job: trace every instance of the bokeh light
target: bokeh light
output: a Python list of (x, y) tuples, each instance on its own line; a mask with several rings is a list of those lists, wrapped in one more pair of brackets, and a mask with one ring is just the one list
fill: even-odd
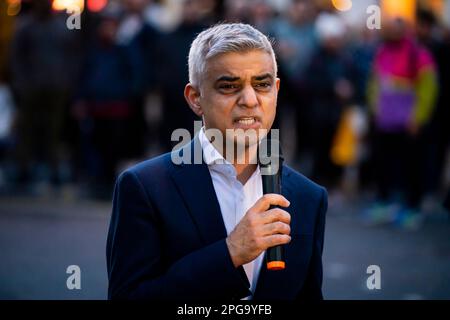
[(84, 0), (54, 0), (52, 6), (53, 10), (58, 11), (63, 11), (82, 12), (84, 8)]
[(7, 15), (11, 16), (15, 16), (16, 15), (20, 12), (21, 8), (21, 0), (8, 0)]
[(332, 0), (332, 3), (335, 8), (340, 11), (347, 11), (351, 9), (352, 7), (352, 0)]
[(88, 10), (94, 12), (98, 12), (100, 11), (107, 5), (108, 1), (106, 0), (87, 0), (87, 6)]

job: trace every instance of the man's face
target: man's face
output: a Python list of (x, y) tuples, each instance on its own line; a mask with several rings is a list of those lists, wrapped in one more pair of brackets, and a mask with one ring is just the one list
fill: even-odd
[(225, 138), (227, 129), (242, 129), (246, 131), (250, 129), (258, 130), (263, 129), (270, 130), (276, 114), (276, 106), (280, 80), (276, 78), (274, 62), (271, 55), (261, 50), (253, 50), (248, 52), (238, 53), (225, 53), (212, 58), (207, 62), (206, 71), (201, 81), (198, 100), (198, 110), (193, 110), (203, 118), (206, 129), (213, 128), (219, 129)]

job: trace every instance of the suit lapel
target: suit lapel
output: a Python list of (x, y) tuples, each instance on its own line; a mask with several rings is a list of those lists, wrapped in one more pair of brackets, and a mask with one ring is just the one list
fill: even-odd
[(200, 164), (194, 164), (194, 152), (202, 152), (200, 142), (197, 135), (192, 141), (177, 152), (190, 152), (189, 156), (191, 160), (191, 164), (183, 163), (177, 166), (173, 173), (173, 179), (186, 205), (191, 216), (195, 223), (203, 241), (207, 245), (227, 237), (226, 229), (222, 217), (220, 208), (209, 171), (207, 166), (202, 160)]
[[(220, 207), (207, 165), (203, 161), (203, 155), (200, 164), (194, 164), (194, 152), (200, 152), (202, 156), (202, 151), (199, 139), (197, 135), (192, 141), (180, 150), (175, 152), (189, 152), (190, 164), (185, 163), (178, 165), (173, 172), (172, 177), (196, 226), (205, 246), (226, 238), (227, 234)], [(247, 281), (247, 287), (250, 287), (244, 268), (241, 265), (238, 269), (244, 281)]]

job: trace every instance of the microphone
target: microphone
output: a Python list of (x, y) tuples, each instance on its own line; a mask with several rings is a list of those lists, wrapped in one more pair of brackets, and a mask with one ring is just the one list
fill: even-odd
[[(263, 194), (273, 193), (276, 194), (281, 194), (281, 182), (283, 158), (280, 145), (279, 140), (269, 139), (262, 139), (259, 150), (259, 161), (262, 177)], [(268, 270), (281, 270), (285, 268), (284, 253), (283, 245), (276, 245), (278, 246), (271, 247), (266, 250), (266, 265)], [(271, 205), (269, 209), (277, 208), (278, 206)], [(267, 152), (263, 152), (265, 148)]]

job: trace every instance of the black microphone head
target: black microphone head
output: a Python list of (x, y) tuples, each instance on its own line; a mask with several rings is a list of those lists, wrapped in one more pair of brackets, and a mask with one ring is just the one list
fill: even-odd
[(261, 170), (262, 175), (273, 175), (278, 173), (278, 171), (281, 167), (283, 160), (284, 160), (282, 154), (280, 141), (277, 139), (273, 139), (265, 138), (260, 141), (258, 152), (258, 157), (259, 163)]

